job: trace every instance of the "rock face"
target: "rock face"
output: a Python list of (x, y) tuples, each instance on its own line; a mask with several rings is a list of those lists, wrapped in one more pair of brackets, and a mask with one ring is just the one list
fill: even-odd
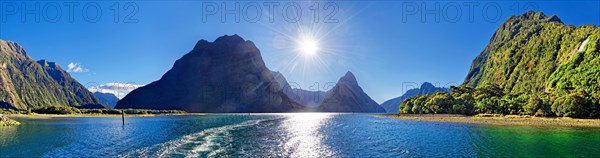
[(398, 107), (403, 100), (416, 96), (421, 95), (433, 94), (438, 91), (450, 92), (447, 88), (440, 87), (436, 87), (432, 84), (427, 82), (425, 82), (418, 88), (411, 89), (407, 91), (401, 96), (386, 101), (381, 104), (381, 106), (385, 109), (387, 113), (398, 113), (399, 111)]
[(119, 100), (120, 99), (113, 94), (111, 93), (107, 93), (95, 92), (93, 94), (103, 103), (111, 108), (114, 108)]
[(351, 72), (347, 72), (343, 77), (341, 77), (334, 88), (329, 91), (322, 104), (318, 107), (318, 111), (325, 112), (329, 112), (370, 113), (382, 113), (386, 111), (380, 106), (366, 94), (358, 84), (355, 77)]
[(294, 88), (289, 84), (287, 80), (281, 73), (277, 72), (273, 72), (275, 79), (279, 84), (283, 86), (283, 91), (288, 97), (305, 106), (309, 108), (314, 108), (319, 106), (323, 101), (323, 100), (327, 94), (327, 92), (321, 91), (314, 91), (306, 90), (298, 88)]
[[(487, 84), (498, 84), (505, 92), (518, 93), (536, 93), (552, 91), (559, 89), (567, 90), (581, 88), (590, 91), (598, 91), (598, 82), (590, 82), (597, 80), (600, 73), (598, 69), (600, 62), (596, 48), (599, 41), (600, 29), (591, 25), (577, 27), (566, 25), (556, 16), (547, 17), (544, 13), (530, 11), (522, 15), (511, 17), (498, 28), (485, 49), (474, 59), (463, 85), (475, 87)], [(580, 79), (572, 80), (572, 76)], [(582, 50), (581, 45), (588, 49)]]
[(36, 62), (30, 57), (29, 57), (24, 49), (16, 43), (8, 41), (0, 40), (0, 108), (21, 109), (25, 109), (48, 106), (71, 106), (79, 108), (105, 108), (97, 98), (82, 85), (73, 78), (57, 64), (43, 60)]
[(193, 50), (176, 61), (173, 67), (159, 80), (134, 90), (117, 103), (116, 108), (156, 109), (181, 110), (189, 112), (289, 112), (302, 110), (303, 106), (289, 98), (282, 90), (282, 86), (275, 80), (272, 73), (265, 65), (259, 51), (253, 42), (245, 40), (237, 35), (220, 37), (213, 42), (199, 40)]

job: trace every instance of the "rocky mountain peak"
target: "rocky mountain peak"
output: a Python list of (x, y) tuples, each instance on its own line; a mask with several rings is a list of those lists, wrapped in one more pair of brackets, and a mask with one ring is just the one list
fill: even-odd
[(205, 47), (210, 44), (210, 42), (204, 39), (202, 39), (198, 41), (194, 48), (194, 49), (198, 49), (202, 47)]
[(41, 65), (43, 67), (47, 67), (57, 69), (61, 69), (59, 65), (54, 62), (51, 62), (44, 59), (40, 60), (36, 62)]
[(245, 41), (242, 37), (236, 34), (230, 36), (229, 35), (225, 35), (218, 38), (213, 42), (215, 43), (241, 43)]
[(549, 17), (544, 13), (542, 12), (537, 12), (530, 10), (525, 13), (521, 15), (513, 17), (514, 18), (522, 20), (540, 21), (555, 22), (563, 24), (561, 23), (563, 23), (559, 17), (555, 15), (553, 15)]
[(344, 76), (340, 78), (338, 82), (340, 83), (344, 83), (349, 85), (356, 86), (358, 85), (356, 78), (352, 72), (351, 71), (347, 71), (345, 75)]
[(219, 37), (215, 40), (212, 42), (210, 42), (204, 39), (199, 40), (194, 47), (194, 50), (198, 50), (198, 51), (202, 52), (206, 50), (223, 49), (224, 51), (222, 52), (234, 52), (233, 48), (234, 49), (235, 49), (239, 47), (239, 45), (246, 43), (251, 44), (250, 46), (245, 46), (248, 47), (255, 47), (252, 49), (257, 49), (251, 41), (247, 41), (245, 40), (240, 36), (236, 34), (232, 35), (226, 35)]
[(423, 89), (428, 89), (434, 87), (435, 87), (432, 83), (426, 82), (424, 82), (421, 86), (420, 88)]
[(324, 112), (366, 112), (370, 113), (385, 112), (385, 109), (384, 109), (367, 95), (358, 84), (356, 79), (352, 72), (348, 71), (344, 76), (340, 78), (338, 82), (334, 88), (329, 91), (322, 103), (319, 107), (319, 111)]
[(547, 16), (542, 12), (537, 12), (530, 10), (520, 16), (521, 17), (525, 19), (536, 20), (542, 20), (547, 18)]
[(551, 22), (557, 22), (563, 24), (562, 20), (557, 16), (556, 15), (552, 15), (549, 19), (548, 17), (548, 21)]
[(15, 53), (18, 55), (20, 55), (28, 57), (28, 56), (25, 50), (17, 43), (12, 41), (8, 41), (2, 40), (0, 38), (0, 54), (4, 54)]
[(281, 87), (271, 83), (276, 83), (273, 73), (265, 66), (259, 50), (251, 41), (247, 41), (237, 35), (225, 35), (212, 42), (204, 40), (199, 40), (193, 50), (177, 60), (173, 67), (159, 80), (134, 90), (117, 103), (116, 108), (170, 109), (184, 110), (191, 112), (284, 112), (301, 110), (302, 106), (291, 99), (281, 91)]

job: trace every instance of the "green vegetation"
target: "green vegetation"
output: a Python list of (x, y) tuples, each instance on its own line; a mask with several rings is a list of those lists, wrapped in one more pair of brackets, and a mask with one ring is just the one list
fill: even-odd
[(24, 110), (29, 109), (33, 109), (43, 107), (50, 105), (63, 106), (71, 106), (100, 105), (101, 103), (97, 98), (82, 85), (73, 78), (68, 73), (55, 63), (44, 60), (34, 61), (21, 46), (14, 42), (0, 40), (0, 48), (3, 48), (0, 52), (0, 108), (7, 108)]
[[(600, 117), (600, 110), (598, 110), (600, 103), (600, 50), (597, 49), (600, 45), (600, 29), (596, 29), (588, 39), (589, 41), (582, 51), (577, 53), (569, 60), (565, 63), (561, 64), (558, 68), (549, 78), (547, 85), (546, 84), (547, 90), (561, 96), (557, 98), (552, 106), (552, 110), (557, 112), (558, 115), (573, 116), (587, 116)], [(577, 113), (571, 113), (569, 109), (579, 109)], [(593, 107), (586, 107), (591, 105)]]
[(82, 112), (79, 109), (71, 107), (63, 106), (46, 106), (48, 107), (44, 107), (33, 109), (32, 112), (33, 112), (41, 114), (77, 114)]
[(563, 24), (561, 20), (555, 16), (548, 17), (542, 13), (530, 11), (522, 15), (511, 17), (498, 28), (487, 47), (475, 58), (463, 85), (458, 87), (453, 87), (451, 93), (437, 93), (432, 95), (408, 99), (400, 105), (402, 113), (450, 113), (471, 115), (476, 114), (487, 114), (549, 116), (559, 116), (583, 118), (600, 118), (600, 53), (598, 49), (600, 42), (600, 28), (590, 25), (577, 27)]
[(61, 106), (48, 106), (34, 109), (29, 111), (23, 110), (4, 109), (0, 108), (0, 114), (31, 114), (33, 113), (40, 114), (90, 114), (94, 115), (94, 114), (98, 115), (109, 114), (121, 114), (123, 110), (127, 114), (178, 114), (185, 113), (184, 111), (174, 110), (157, 110), (135, 109), (122, 109), (124, 110), (118, 109), (79, 109), (71, 107)]
[(532, 93), (528, 94), (524, 93), (508, 93), (501, 89), (498, 85), (487, 84), (474, 89), (466, 86), (451, 87), (450, 93), (440, 91), (431, 95), (419, 96), (407, 99), (402, 102), (399, 107), (400, 113), (417, 114), (463, 114), (467, 115), (482, 114), (521, 115), (544, 116), (559, 116), (583, 118), (599, 118), (598, 113), (600, 110), (597, 98), (591, 97), (582, 90), (576, 91), (565, 95), (561, 94), (543, 93), (538, 94)]
[(1, 114), (0, 115), (0, 127), (7, 126), (21, 125), (20, 124), (20, 123), (5, 116)]
[[(591, 25), (576, 27), (564, 24), (555, 16), (548, 17), (542, 13), (530, 11), (522, 15), (511, 17), (500, 26), (491, 39), (489, 45), (476, 57), (466, 78), (464, 84), (471, 87), (477, 87), (488, 84), (496, 84), (505, 91), (513, 93), (538, 93), (559, 88), (580, 87), (597, 88), (600, 70), (597, 47), (600, 33), (600, 29)], [(590, 40), (583, 51), (578, 50), (585, 40)]]
[(0, 108), (0, 114), (26, 114), (27, 112), (28, 111), (20, 110), (8, 109)]
[(156, 110), (138, 109), (124, 109), (125, 113), (128, 114), (178, 114), (185, 113), (184, 111), (176, 110)]

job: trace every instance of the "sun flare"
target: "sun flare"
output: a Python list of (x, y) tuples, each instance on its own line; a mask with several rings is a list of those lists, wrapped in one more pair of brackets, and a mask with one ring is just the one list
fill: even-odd
[[(273, 46), (281, 51), (281, 61), (276, 65), (277, 69), (298, 75), (301, 79), (302, 84), (311, 84), (325, 74), (332, 73), (332, 65), (341, 63), (343, 59), (342, 53), (348, 51), (343, 51), (346, 47), (337, 43), (329, 37), (333, 31), (338, 28), (327, 25), (293, 25), (282, 30), (279, 28), (272, 28), (276, 34), (273, 40)], [(312, 85), (304, 85), (308, 87)]]
[(299, 52), (306, 57), (311, 57), (317, 54), (319, 50), (318, 41), (313, 38), (309, 36), (306, 36), (302, 37), (298, 40), (297, 45)]

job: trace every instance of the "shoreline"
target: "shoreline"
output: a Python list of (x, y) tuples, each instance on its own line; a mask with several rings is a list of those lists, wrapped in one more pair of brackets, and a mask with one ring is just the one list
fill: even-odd
[(8, 116), (1, 114), (0, 115), (0, 127), (15, 126), (20, 125), (21, 123), (12, 119), (11, 120)]
[(600, 119), (582, 119), (563, 117), (531, 117), (514, 115), (498, 116), (471, 116), (447, 114), (377, 114), (377, 116), (389, 117), (394, 119), (433, 122), (465, 123), (470, 124), (484, 125), (503, 126), (522, 126), (545, 127), (575, 127), (596, 128), (600, 128)]
[[(120, 117), (123, 115), (119, 114), (3, 114), (11, 118), (42, 118), (40, 119), (47, 118), (67, 118), (86, 117), (92, 118), (97, 117)], [(171, 113), (169, 114), (125, 114), (125, 117), (146, 117), (165, 116), (175, 116), (196, 115), (207, 115), (204, 113)]]
[[(482, 125), (503, 126), (522, 126), (545, 127), (575, 127), (596, 128), (600, 128), (600, 119), (583, 119), (563, 117), (536, 117), (512, 115), (501, 116), (497, 115), (481, 115), (469, 116), (453, 114), (373, 114), (376, 116), (388, 117), (393, 119), (432, 122), (462, 123)], [(86, 117), (90, 118), (99, 117), (121, 117), (121, 114), (5, 114), (3, 115), (12, 118), (50, 119), (53, 118), (69, 118)], [(209, 113), (166, 113), (164, 114), (126, 114), (125, 117), (145, 117), (168, 116), (180, 116), (203, 115), (209, 115)]]

